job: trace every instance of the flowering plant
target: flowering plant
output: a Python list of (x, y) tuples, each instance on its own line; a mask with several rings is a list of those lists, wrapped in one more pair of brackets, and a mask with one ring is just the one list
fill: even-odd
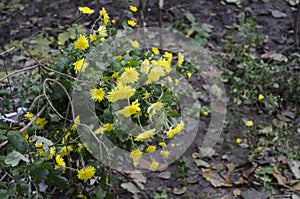
[[(62, 189), (69, 188), (65, 195), (76, 195), (81, 198), (88, 194), (92, 199), (101, 190), (105, 197), (109, 192), (110, 168), (118, 168), (128, 160), (130, 170), (138, 169), (157, 170), (170, 160), (174, 160), (177, 148), (184, 147), (184, 139), (180, 142), (178, 136), (189, 132), (185, 128), (188, 124), (176, 93), (180, 88), (181, 82), (189, 79), (192, 74), (191, 67), (185, 64), (183, 53), (179, 52), (174, 53), (157, 48), (159, 47), (142, 48), (143, 44), (137, 38), (132, 40), (118, 35), (115, 27), (118, 22), (111, 19), (104, 7), (99, 12), (99, 16), (93, 25), (89, 33), (80, 32), (75, 40), (57, 41), (59, 52), (55, 57), (52, 64), (48, 66), (39, 64), (39, 68), (36, 72), (38, 81), (34, 78), (34, 83), (38, 85), (28, 87), (24, 100), (20, 100), (23, 106), (28, 107), (28, 111), (24, 116), (17, 132), (8, 133), (8, 154), (5, 158), (5, 164), (14, 167), (18, 165), (18, 172), (14, 171), (15, 178), (23, 179), (21, 183), (25, 184), (28, 190), (20, 192), (16, 189), (14, 193), (29, 197), (30, 190), (36, 190), (34, 194), (55, 197), (56, 188)], [(137, 22), (132, 17), (138, 9), (130, 4), (127, 19), (121, 23), (126, 31), (130, 30), (137, 26)], [(79, 11), (87, 15), (95, 14), (94, 10), (87, 7), (78, 7)], [(88, 186), (93, 182), (94, 189), (88, 191)], [(9, 172), (9, 167), (1, 167), (4, 172)], [(119, 150), (125, 150), (126, 154), (120, 155)], [(71, 188), (74, 184), (79, 188), (75, 190)], [(193, 114), (197, 115), (199, 111), (195, 110)], [(176, 76), (178, 72), (183, 75)]]

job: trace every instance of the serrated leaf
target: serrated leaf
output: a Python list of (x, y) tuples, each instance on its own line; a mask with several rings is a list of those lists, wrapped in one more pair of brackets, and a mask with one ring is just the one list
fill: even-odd
[(22, 154), (17, 151), (13, 151), (7, 155), (4, 161), (7, 164), (11, 165), (13, 167), (17, 166), (19, 164), (20, 160), (22, 160), (28, 163), (29, 161), (29, 159), (27, 158)]

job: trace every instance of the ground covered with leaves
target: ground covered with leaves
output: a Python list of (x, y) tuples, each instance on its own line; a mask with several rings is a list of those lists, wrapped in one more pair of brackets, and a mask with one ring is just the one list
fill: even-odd
[[(85, 2), (81, 1), (59, 0), (51, 2), (40, 0), (6, 0), (0, 3), (0, 72), (0, 102), (1, 106), (0, 119), (0, 198), (194, 198), (289, 198), (300, 199), (300, 124), (299, 33), (298, 27), (300, 22), (297, 1), (239, 0), (217, 0), (165, 1), (160, 10), (158, 1), (118, 1), (102, 0)], [(198, 42), (209, 54), (212, 62), (220, 72), (221, 79), (226, 89), (225, 94), (216, 86), (213, 92), (217, 95), (226, 95), (226, 109), (211, 106), (212, 97), (202, 77), (191, 68), (192, 63), (184, 59), (185, 55), (178, 52), (172, 53), (154, 47), (148, 51), (139, 50), (139, 42), (133, 41), (124, 52), (119, 48), (108, 68), (101, 68), (101, 76), (87, 76), (77, 80), (76, 75), (83, 70), (90, 70), (84, 60), (95, 60), (85, 55), (91, 52), (99, 52), (99, 46), (122, 29), (128, 30), (143, 26), (150, 27), (164, 27), (178, 31)], [(102, 81), (90, 92), (101, 127), (95, 129), (95, 135), (100, 137), (104, 134), (117, 145), (130, 152), (128, 159), (132, 162), (132, 167), (138, 166), (149, 167), (152, 171), (144, 173), (119, 172), (104, 165), (90, 152), (103, 146), (87, 146), (84, 141), (89, 141), (82, 133), (80, 119), (74, 115), (71, 100), (72, 91), (75, 87), (80, 93), (86, 85), (73, 83), (87, 79), (91, 82)], [(167, 158), (172, 152), (164, 146), (181, 147), (172, 142), (173, 137), (180, 136), (182, 130), (191, 124), (178, 119), (181, 113), (173, 92), (180, 79), (170, 79), (164, 84), (154, 84), (159, 76), (169, 74), (171, 68), (179, 72), (197, 91), (197, 99), (201, 106), (199, 110), (199, 128), (192, 144), (181, 157), (169, 165), (159, 161), (141, 162), (143, 155), (160, 150), (160, 155)], [(130, 118), (142, 127), (153, 122), (161, 124), (166, 133), (156, 132), (157, 128), (147, 129), (142, 134), (129, 134), (117, 128), (126, 120), (113, 120), (113, 102), (128, 98), (128, 105), (119, 112), (125, 118)], [(220, 138), (215, 146), (203, 148), (201, 145), (211, 122), (213, 111), (227, 116)], [(143, 83), (142, 87), (134, 89), (136, 82)], [(121, 98), (116, 92), (122, 92)]]

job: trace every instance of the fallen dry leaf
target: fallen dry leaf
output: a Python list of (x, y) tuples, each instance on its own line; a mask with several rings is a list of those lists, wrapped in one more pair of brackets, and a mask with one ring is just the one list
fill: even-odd
[(287, 183), (287, 179), (282, 175), (281, 174), (277, 169), (278, 168), (274, 168), (273, 171), (272, 175), (276, 178), (278, 183), (281, 185), (286, 185)]
[(204, 169), (202, 175), (205, 179), (211, 183), (214, 187), (223, 187), (221, 186), (229, 187), (233, 185), (229, 183), (227, 183), (225, 181), (220, 174), (209, 169)]
[(180, 195), (184, 194), (187, 190), (187, 186), (186, 188), (185, 186), (181, 188), (175, 188), (173, 189), (173, 193), (176, 195)]
[(254, 162), (252, 162), (252, 166), (249, 168), (243, 171), (242, 175), (244, 178), (248, 178), (250, 174), (252, 174), (255, 170), (257, 168), (258, 164)]
[(292, 189), (294, 191), (300, 191), (300, 182), (299, 182), (293, 186)]

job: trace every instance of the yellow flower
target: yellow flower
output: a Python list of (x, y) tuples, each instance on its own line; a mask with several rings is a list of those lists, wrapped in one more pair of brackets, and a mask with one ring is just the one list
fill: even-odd
[(181, 120), (180, 124), (177, 125), (174, 129), (170, 128), (166, 133), (167, 137), (169, 138), (173, 138), (176, 134), (180, 132), (184, 126), (184, 122), (182, 121)]
[(88, 48), (89, 47), (89, 43), (86, 37), (82, 35), (80, 35), (80, 36), (74, 44), (75, 48), (77, 49), (84, 50)]
[(75, 72), (76, 74), (80, 71), (84, 72), (88, 65), (89, 64), (85, 62), (85, 58), (83, 58), (79, 60), (74, 63), (73, 62)]
[(104, 131), (111, 131), (115, 130), (114, 126), (112, 125), (114, 124), (107, 123), (103, 125), (104, 127)]
[(73, 152), (73, 147), (71, 146), (64, 146), (61, 150), (59, 154), (60, 156), (64, 156), (68, 155), (72, 150)]
[(27, 112), (24, 116), (31, 121), (32, 119), (33, 121), (34, 116), (35, 115), (29, 112)]
[(263, 100), (265, 98), (263, 94), (259, 94), (258, 98), (259, 100)]
[(134, 140), (137, 141), (142, 141), (149, 138), (153, 138), (154, 134), (155, 136), (155, 130), (157, 129), (153, 129), (146, 131), (138, 135)]
[(180, 82), (179, 81), (178, 79), (175, 79), (175, 83), (176, 85)]
[(91, 166), (89, 166), (85, 168), (79, 170), (77, 175), (78, 179), (82, 180), (86, 180), (92, 178), (95, 174), (95, 168)]
[(101, 24), (97, 31), (98, 35), (98, 36), (102, 37), (106, 37), (107, 35), (107, 30), (106, 26), (102, 25)]
[(143, 74), (148, 74), (148, 73), (150, 69), (150, 63), (148, 59), (146, 59), (142, 62), (141, 67), (141, 72), (145, 73)]
[(104, 99), (104, 95), (105, 93), (103, 88), (97, 88), (90, 90), (91, 99), (95, 101), (96, 103), (97, 101), (100, 102)]
[(248, 128), (249, 127), (253, 126), (253, 121), (249, 120), (248, 121), (247, 120), (245, 124)]
[(237, 138), (236, 141), (237, 144), (239, 144), (243, 141), (242, 140), (241, 138)]
[(172, 57), (173, 57), (172, 53), (168, 52), (165, 52), (164, 56), (170, 64), (171, 60), (172, 62)]
[(45, 152), (42, 147), (43, 147), (43, 144), (38, 142), (36, 142), (35, 146), (38, 153), (41, 157), (45, 157)]
[(37, 118), (37, 121), (36, 119), (35, 124), (39, 125), (38, 129), (40, 130), (44, 129), (44, 126), (48, 123), (45, 118)]
[(137, 81), (139, 76), (139, 75), (135, 68), (129, 67), (130, 68), (125, 68), (125, 72), (123, 73), (122, 74), (119, 79), (118, 82), (122, 83), (124, 85), (128, 83), (133, 83)]
[(139, 42), (135, 40), (136, 41), (132, 41), (131, 43), (131, 46), (134, 48), (139, 48)]
[(128, 25), (131, 25), (129, 26), (134, 27), (136, 24), (137, 23), (133, 20), (129, 20), (127, 21)]
[(135, 100), (131, 105), (127, 106), (118, 112), (121, 114), (125, 117), (128, 117), (137, 113), (141, 111), (140, 106), (139, 108), (140, 103), (139, 105), (138, 100)]
[(100, 17), (101, 21), (103, 21), (105, 25), (107, 25), (109, 21), (110, 18), (109, 17), (105, 8), (103, 7), (101, 11), (100, 9)]
[(109, 102), (114, 102), (123, 99), (127, 99), (134, 95), (135, 91), (136, 91), (135, 89), (130, 87), (131, 86), (125, 86), (119, 83), (111, 92), (108, 92), (108, 94), (107, 98)]
[(160, 59), (156, 61), (157, 60), (153, 60), (151, 63), (152, 66), (155, 67), (162, 67), (165, 71), (165, 72), (169, 73), (171, 71), (170, 62), (167, 60), (161, 59), (160, 57)]
[(49, 153), (48, 160), (50, 160), (54, 157), (55, 153), (55, 148), (54, 147), (50, 147), (49, 149)]
[(159, 54), (159, 49), (155, 47), (154, 48), (153, 46), (152, 51), (155, 55)]
[(138, 10), (136, 6), (130, 6), (130, 10), (133, 12), (136, 12)]
[(150, 169), (154, 171), (155, 170), (158, 168), (159, 164), (157, 161), (153, 161), (152, 163), (151, 161), (150, 168)]
[(114, 78), (117, 80), (120, 78), (119, 73), (120, 72), (114, 72), (112, 76)]
[(64, 45), (63, 44), (63, 42), (59, 41), (57, 41), (57, 45), (60, 46)]
[(150, 83), (155, 82), (159, 80), (161, 76), (165, 75), (165, 72), (163, 68), (161, 67), (154, 67), (154, 69), (153, 67), (148, 75), (148, 78), (145, 84), (152, 84)]
[(104, 128), (102, 127), (99, 128), (94, 131), (94, 134), (98, 135), (99, 134), (103, 134), (104, 132)]
[(129, 157), (135, 162), (139, 162), (138, 161), (141, 157), (143, 153), (138, 149), (134, 150), (132, 150)]
[(166, 143), (165, 142), (161, 142), (158, 144), (162, 147), (166, 147)]
[(59, 167), (66, 167), (66, 164), (63, 158), (59, 155), (57, 155), (55, 159), (56, 163)]
[(166, 150), (161, 150), (160, 153), (162, 156), (167, 157), (168, 157), (170, 152)]
[(149, 118), (152, 118), (157, 112), (158, 111), (163, 107), (163, 103), (159, 101), (157, 102), (152, 104), (148, 107), (147, 112), (149, 114)]
[(93, 10), (88, 7), (78, 7), (78, 8), (80, 11), (81, 12), (85, 14), (90, 14), (94, 13), (94, 10)]
[(157, 146), (151, 145), (147, 147), (146, 152), (151, 153), (152, 153), (156, 151), (156, 147)]
[(184, 60), (184, 57), (182, 53), (180, 52), (178, 53), (178, 57), (177, 66), (180, 67), (181, 67)]
[(146, 90), (143, 95), (143, 99), (145, 99), (149, 98), (150, 95), (147, 90)]
[(77, 116), (74, 120), (74, 124), (72, 125), (71, 130), (75, 131), (77, 128), (78, 124), (75, 123), (80, 123), (80, 116)]
[(205, 110), (202, 114), (204, 115), (202, 116), (208, 116), (209, 113), (206, 111)]
[(89, 37), (91, 42), (95, 41), (96, 39), (96, 34), (94, 33), (95, 34), (90, 34), (90, 36)]
[(189, 79), (192, 75), (192, 74), (193, 73), (189, 72), (186, 74)]

